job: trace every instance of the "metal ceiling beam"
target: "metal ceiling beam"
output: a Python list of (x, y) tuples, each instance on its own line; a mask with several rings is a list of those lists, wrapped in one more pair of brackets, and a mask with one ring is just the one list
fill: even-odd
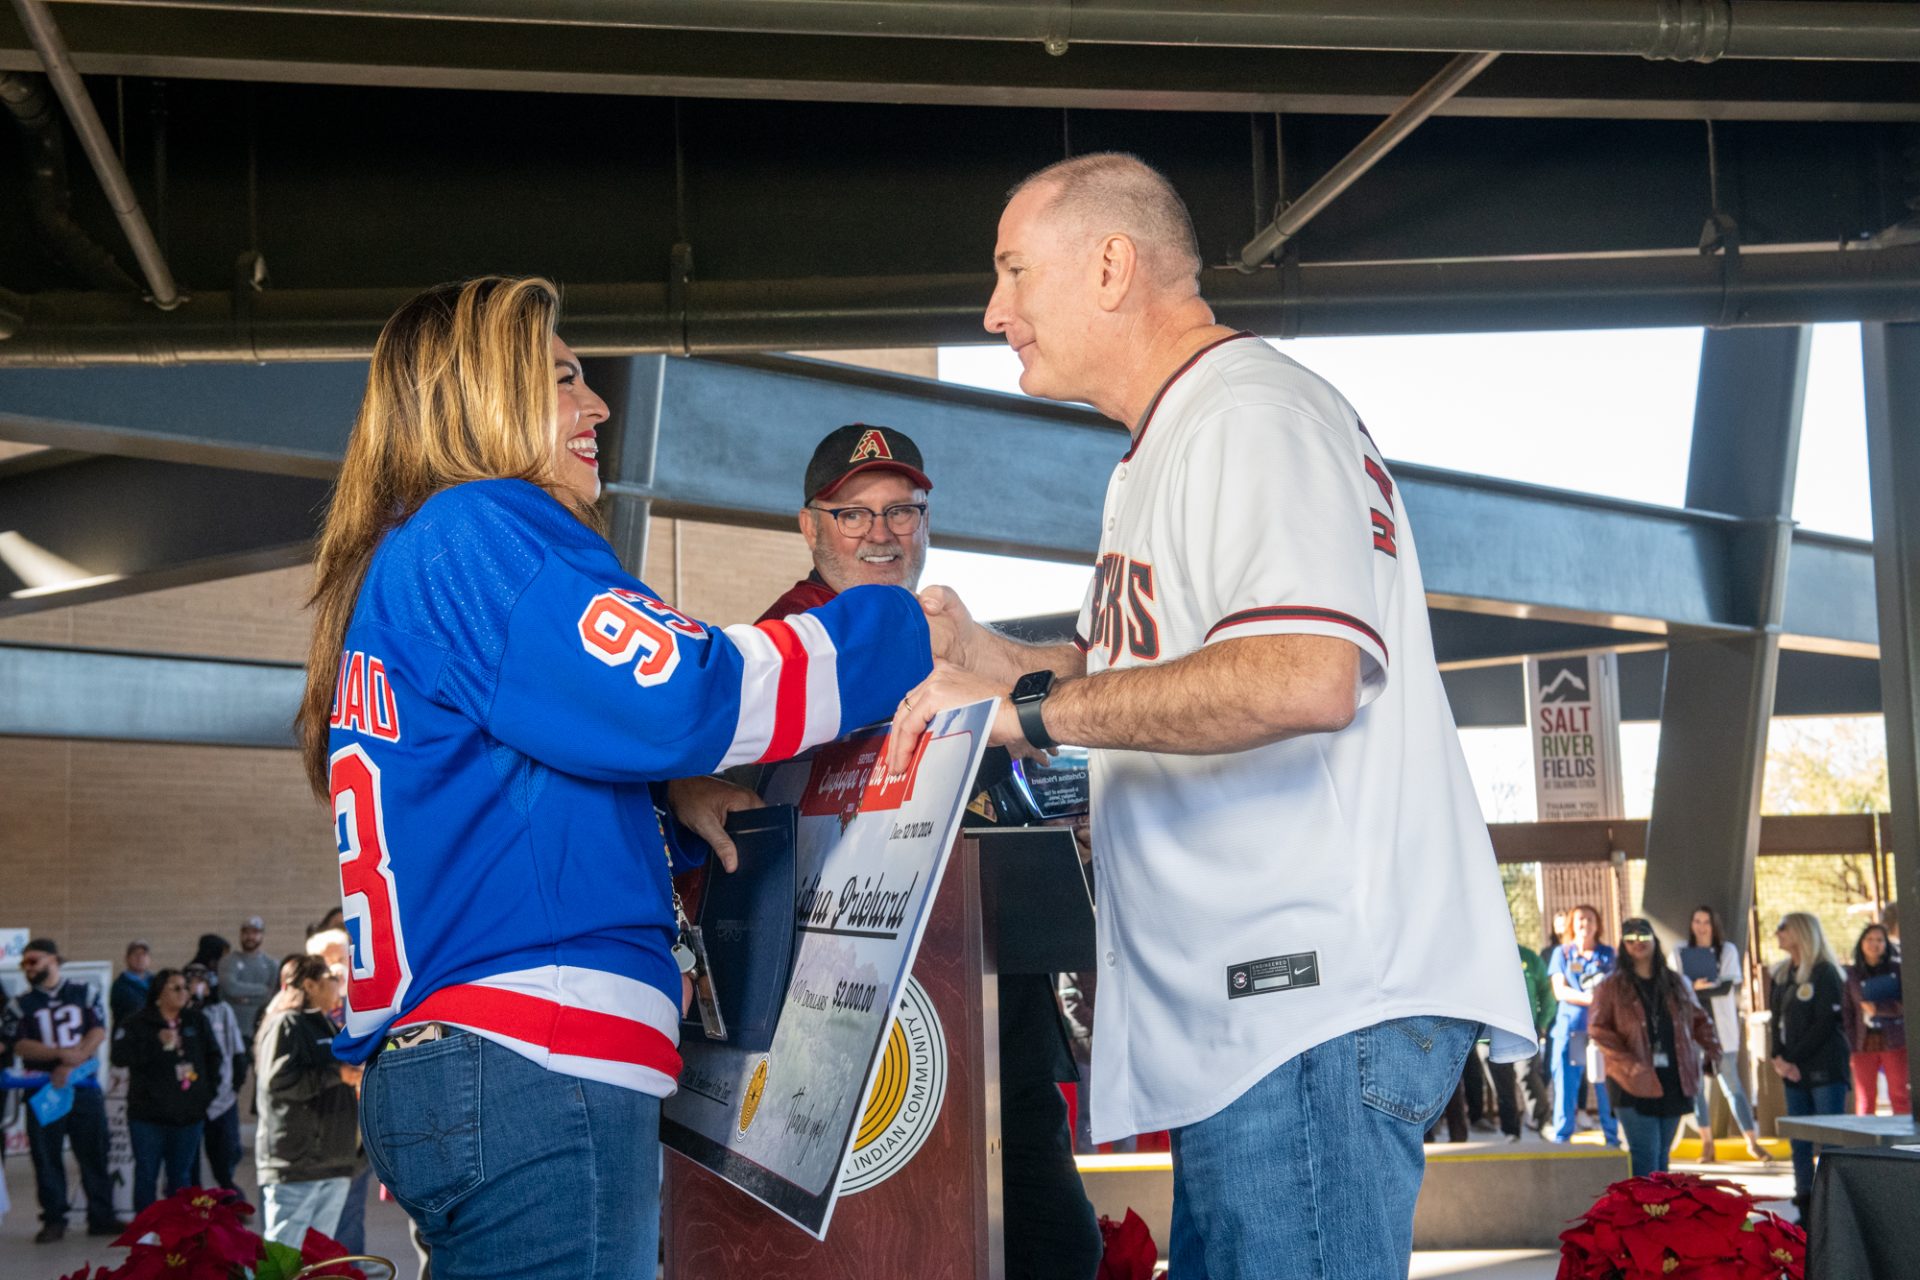
[(1583, 53), (1708, 62), (1721, 58), (1861, 60), (1920, 60), (1920, 16), (1910, 4), (1845, 0), (1700, 0), (1648, 5), (1641, 0), (1558, 0), (1551, 5), (1508, 0), (1374, 0), (1363, 6), (1331, 0), (1194, 0), (1172, 7), (1159, 0), (951, 0), (935, 5), (918, 0), (736, 0), (571, 0), (563, 6), (540, 0), (240, 0), (143, 0), (153, 7), (374, 15), (588, 26), (1030, 42), (1061, 55), (1077, 44), (1207, 45), (1229, 47)]
[(328, 485), (316, 480), (123, 457), (90, 457), (67, 461), (32, 455), (0, 467), (0, 617), (129, 595), (184, 584), (286, 567), (306, 561)]
[[(1763, 252), (1703, 257), (1697, 253), (1423, 262), (1311, 263), (1246, 273), (1220, 267), (1202, 273), (1202, 290), (1222, 324), (1288, 337), (1519, 331), (1629, 327), (1765, 326), (1847, 320), (1920, 321), (1920, 245), (1873, 250)], [(955, 345), (982, 341), (981, 314), (992, 284), (990, 275), (738, 281), (698, 280), (672, 290), (665, 284), (579, 284), (566, 287), (563, 327), (570, 344), (584, 355), (604, 356), (662, 352), (701, 354), (775, 350)], [(408, 288), (199, 293), (171, 313), (156, 313), (136, 299), (94, 292), (24, 295), (24, 318), (0, 344), (0, 368), (350, 359), (369, 355), (382, 322), (416, 290)]]
[(0, 644), (0, 736), (95, 739), (260, 748), (293, 748), (292, 722), (305, 682), (301, 665), (242, 662)]
[[(760, 356), (695, 360), (630, 356), (626, 370), (602, 364), (594, 376), (608, 386), (626, 385), (618, 456), (605, 470), (615, 502), (648, 502), (660, 514), (784, 529), (800, 503), (796, 481), (821, 434), (849, 420), (890, 422), (912, 432), (941, 481), (935, 528), (940, 545), (1069, 560), (1090, 559), (1106, 477), (1124, 445), (1124, 433), (1088, 410), (806, 360)], [(1734, 517), (1626, 502), (1410, 465), (1395, 468), (1419, 532), (1426, 584), (1438, 608), (1658, 635), (1672, 625), (1739, 633), (1759, 624), (1733, 570), (1733, 549), (1753, 526)], [(365, 366), (345, 363), (145, 369), (0, 371), (0, 437), (64, 448), (251, 469), (297, 477), (325, 477), (337, 463), (365, 380)], [(1786, 628), (1803, 645), (1862, 654), (1876, 642), (1872, 613), (1823, 602), (1870, 578), (1870, 549), (1844, 540), (1803, 534), (1794, 540), (1792, 584), (1804, 554), (1819, 571), (1800, 610), (1790, 608)]]
[[(977, 42), (959, 59), (947, 41), (525, 26), (503, 41), (496, 24), (297, 13), (256, 13), (88, 4), (60, 6), (74, 64), (83, 75), (450, 90), (1130, 110), (1385, 115), (1416, 89), (1439, 65), (1432, 53), (1080, 45), (1063, 59), (1011, 44)], [(1724, 62), (1710, 65), (1623, 61), (1609, 56), (1506, 57), (1437, 111), (1438, 116), (1754, 120), (1917, 120), (1920, 104), (1910, 90), (1910, 68), (1894, 64)], [(35, 70), (34, 54), (0, 16), (0, 70)]]

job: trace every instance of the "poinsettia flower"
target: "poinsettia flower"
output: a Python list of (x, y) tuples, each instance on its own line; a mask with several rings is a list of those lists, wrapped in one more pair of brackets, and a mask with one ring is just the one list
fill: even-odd
[(128, 1262), (115, 1274), (115, 1280), (231, 1280), (234, 1268), (205, 1249), (193, 1247), (190, 1243), (172, 1247), (147, 1245), (133, 1245)]
[[(302, 1242), (300, 1257), (303, 1267), (310, 1268), (329, 1261), (350, 1256), (346, 1248), (337, 1241), (309, 1227)], [(313, 1272), (312, 1277), (316, 1280), (320, 1277), (339, 1278), (343, 1280), (365, 1280), (364, 1273), (351, 1265), (344, 1264), (340, 1266)]]
[(260, 1259), (261, 1239), (245, 1227), (244, 1219), (254, 1211), (237, 1193), (218, 1189), (188, 1188), (157, 1201), (141, 1212), (113, 1243), (126, 1247), (149, 1242), (170, 1250), (203, 1233), (206, 1238), (203, 1246), (230, 1266), (249, 1267)]
[(1151, 1280), (1158, 1256), (1158, 1249), (1144, 1221), (1130, 1207), (1119, 1225), (1103, 1215), (1099, 1221), (1104, 1250), (1096, 1280)]
[(1784, 1276), (1791, 1280), (1802, 1280), (1806, 1261), (1807, 1237), (1802, 1228), (1771, 1213), (1764, 1213), (1754, 1223), (1745, 1254), (1755, 1265), (1765, 1269), (1757, 1273), (1769, 1277)]
[(103, 1266), (97, 1269), (92, 1268), (90, 1263), (84, 1263), (80, 1269), (58, 1278), (61, 1280), (107, 1280), (110, 1275), (109, 1269)]

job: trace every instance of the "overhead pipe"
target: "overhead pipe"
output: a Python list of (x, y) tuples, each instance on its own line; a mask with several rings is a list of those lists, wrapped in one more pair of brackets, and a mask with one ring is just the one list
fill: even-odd
[(78, 273), (88, 284), (97, 289), (137, 291), (139, 286), (105, 247), (99, 244), (71, 215), (72, 200), (63, 134), (43, 77), (0, 71), (0, 106), (15, 118), (25, 151), (28, 176), (25, 194), (38, 237), (50, 253)]
[[(1033, 42), (1058, 55), (1076, 43), (1403, 51), (1634, 55), (1656, 60), (1707, 62), (1727, 58), (1920, 61), (1920, 11), (1901, 0), (1479, 0), (1189, 0), (940, 0), (663, 0), (509, 0), (136, 0), (155, 7), (803, 35), (899, 37)], [(124, 5), (127, 0), (83, 0)]]
[[(1277, 337), (1792, 324), (1838, 321), (1920, 322), (1920, 245), (1876, 250), (1767, 252), (1749, 247), (1733, 263), (1688, 252), (1634, 256), (1290, 265), (1249, 274), (1225, 267), (1203, 272), (1202, 291), (1222, 323)], [(695, 280), (671, 291), (665, 283), (571, 285), (564, 289), (562, 326), (571, 345), (583, 354), (726, 353), (804, 349), (929, 346), (989, 342), (980, 320), (993, 283), (990, 275), (953, 275), (748, 281)], [(117, 364), (161, 364), (351, 359), (368, 357), (381, 325), (412, 290), (294, 290), (196, 295), (172, 313), (158, 314), (122, 294), (40, 293), (17, 301), (25, 319), (0, 344), (0, 368)], [(6, 333), (6, 296), (0, 293), (0, 334)]]
[(1338, 163), (1282, 211), (1240, 251), (1240, 264), (1243, 270), (1257, 269), (1314, 217), (1395, 148), (1438, 109), (1468, 85), (1500, 56), (1496, 53), (1478, 52), (1458, 54), (1435, 76), (1412, 95)]
[(178, 306), (182, 298), (99, 116), (70, 57), (64, 41), (43, 0), (14, 0), (15, 11), (62, 103), (146, 279), (153, 304), (166, 311)]

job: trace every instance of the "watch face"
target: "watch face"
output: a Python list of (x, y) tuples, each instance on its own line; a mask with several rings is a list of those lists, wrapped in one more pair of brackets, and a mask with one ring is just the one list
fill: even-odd
[(1029, 672), (1022, 676), (1013, 688), (1011, 697), (1016, 703), (1034, 699), (1044, 696), (1049, 690), (1053, 681), (1053, 673), (1049, 671)]

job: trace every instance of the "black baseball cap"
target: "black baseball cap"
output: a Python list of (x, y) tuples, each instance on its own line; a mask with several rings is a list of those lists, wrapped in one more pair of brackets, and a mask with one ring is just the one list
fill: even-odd
[(853, 475), (873, 471), (893, 471), (908, 477), (919, 488), (930, 491), (934, 485), (925, 473), (921, 452), (908, 436), (890, 427), (854, 423), (839, 428), (827, 435), (816, 448), (806, 470), (803, 503), (829, 495)]

